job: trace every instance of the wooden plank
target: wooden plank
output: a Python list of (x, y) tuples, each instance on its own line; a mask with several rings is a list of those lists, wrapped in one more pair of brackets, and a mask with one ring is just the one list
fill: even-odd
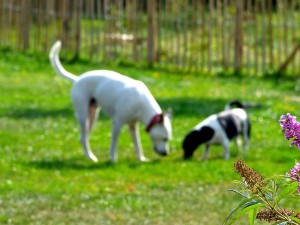
[[(290, 9), (291, 11), (290, 16), (291, 32), (291, 41), (292, 43), (297, 39), (296, 34), (296, 29), (295, 29), (297, 26), (297, 22), (296, 24), (297, 19), (295, 17), (296, 6), (296, 2), (295, 0), (291, 0)], [(294, 71), (296, 66), (296, 56), (295, 59), (291, 64), (291, 71)]]
[[(258, 34), (258, 24), (259, 22), (257, 17), (258, 13), (258, 1), (255, 1), (254, 6), (254, 12), (253, 16), (254, 24), (254, 37), (255, 41), (254, 42), (256, 47), (259, 43)], [(259, 55), (258, 48), (255, 47), (254, 49), (255, 65), (255, 73), (258, 73), (259, 67)]]
[[(172, 4), (170, 1), (172, 0), (166, 0), (166, 13), (165, 11), (166, 16), (165, 17), (167, 22), (165, 23), (167, 24), (166, 31), (167, 29), (169, 34), (168, 37), (167, 46), (165, 52), (166, 50), (166, 54), (170, 56), (170, 60), (168, 60), (168, 65), (172, 65), (174, 61), (173, 50), (173, 44), (175, 39), (173, 33), (174, 26), (174, 22), (172, 16)], [(166, 19), (169, 18), (171, 19)]]
[(227, 29), (227, 18), (228, 20), (226, 9), (228, 3), (227, 0), (224, 0), (223, 5), (224, 3), (222, 11), (223, 16), (222, 25), (222, 56), (223, 66), (226, 71), (228, 68), (228, 58), (229, 60), (228, 53), (227, 44), (226, 37), (227, 37), (226, 33), (228, 32), (230, 33)]
[(273, 15), (272, 4), (272, 0), (268, 0), (267, 5), (268, 3), (267, 9), (268, 7), (268, 32), (269, 38), (268, 42), (269, 46), (269, 67), (273, 69), (274, 67), (274, 50), (273, 45), (274, 47), (273, 28)]
[(7, 19), (7, 15), (6, 15), (7, 10), (5, 10), (5, 5), (7, 4), (5, 0), (0, 0), (1, 7), (0, 10), (1, 14), (0, 12), (1, 22), (1, 30), (0, 28), (1, 38), (0, 42), (3, 46), (4, 45), (6, 44), (7, 28), (6, 30), (7, 26), (7, 22), (8, 23)]
[(281, 51), (282, 53), (282, 49), (281, 34), (281, 28), (280, 23), (282, 22), (281, 19), (282, 19), (280, 15), (281, 13), (281, 1), (279, 0), (277, 2), (277, 7), (276, 11), (277, 15), (277, 38), (278, 54), (278, 63), (281, 62), (282, 58)]
[(44, 45), (44, 41), (47, 41), (47, 37), (44, 33), (43, 19), (45, 14), (43, 10), (45, 9), (45, 3), (47, 2), (36, 0), (37, 1), (33, 2), (35, 6), (32, 7), (32, 9), (31, 13), (34, 14), (34, 13), (36, 14), (35, 16), (37, 19), (34, 25), (34, 26), (36, 29), (36, 33), (33, 48), (37, 51)]
[(82, 0), (75, 0), (74, 3), (74, 8), (75, 26), (75, 46), (74, 59), (78, 59), (80, 57), (81, 43), (81, 20), (82, 14), (81, 16), (82, 8)]
[(195, 0), (193, 0), (192, 3), (192, 17), (191, 34), (190, 38), (191, 44), (193, 47), (191, 47), (192, 55), (192, 59), (190, 60), (191, 64), (191, 68), (195, 69), (193, 70), (196, 71), (197, 71), (198, 63), (198, 52), (202, 49), (198, 46), (201, 37), (199, 34), (198, 24), (199, 16), (198, 18), (199, 12), (198, 14), (199, 8), (199, 1)]
[(243, 16), (243, 12), (244, 0), (238, 0), (240, 1), (236, 1), (236, 6), (235, 25), (235, 38), (234, 36), (235, 42), (235, 57), (234, 61), (235, 61), (234, 67), (234, 71), (237, 73), (238, 72), (242, 69), (243, 51), (243, 35), (242, 28)]
[(261, 0), (261, 14), (262, 19), (261, 26), (261, 46), (262, 52), (261, 50), (262, 56), (262, 72), (265, 72), (266, 68), (266, 47), (268, 43), (267, 44), (266, 36), (264, 32), (266, 28), (266, 11), (265, 0)]
[[(133, 44), (132, 48), (133, 54), (133, 60), (136, 61), (138, 60), (138, 45), (137, 41), (138, 33), (138, 27), (137, 25), (138, 21), (137, 8), (138, 0), (133, 0), (131, 10), (132, 19), (133, 33)], [(149, 39), (148, 41), (148, 48), (149, 46)], [(147, 60), (149, 60), (148, 58)], [(148, 62), (149, 64), (149, 61)]]
[(62, 9), (62, 22), (61, 33), (62, 45), (66, 47), (66, 48), (68, 47), (70, 42), (68, 41), (69, 27), (69, 21), (68, 12), (69, 4), (68, 0), (62, 0), (61, 11)]
[(217, 50), (216, 53), (216, 63), (215, 67), (219, 68), (222, 67), (222, 44), (223, 46), (222, 37), (222, 32), (223, 34), (222, 27), (222, 22), (224, 19), (222, 13), (222, 5), (221, 0), (217, 0), (216, 5), (216, 12), (215, 16), (216, 22), (216, 33), (215, 31), (216, 39), (216, 43), (218, 52)]
[[(126, 3), (125, 8), (126, 28), (126, 33), (128, 33), (132, 34), (132, 17), (131, 13), (132, 9), (131, 11), (132, 5), (132, 0), (127, 0)], [(125, 55), (131, 56), (130, 55), (130, 51), (133, 49), (125, 48), (124, 49)]]
[(208, 38), (208, 58), (208, 72), (211, 72), (212, 66), (212, 47), (213, 31), (213, 18), (214, 4), (214, 0), (210, 0), (209, 3), (209, 20), (208, 25), (209, 23)]
[[(177, 66), (180, 66), (181, 64), (181, 38), (180, 34), (181, 26), (181, 7), (180, 2), (177, 2), (175, 7), (177, 8), (175, 9), (177, 16), (178, 16), (176, 22), (176, 43), (173, 48), (176, 49), (176, 59)], [(174, 3), (175, 2), (171, 3), (174, 4)]]
[[(252, 10), (252, 2), (249, 0), (245, 1), (247, 2), (246, 6), (247, 6), (246, 12), (247, 12), (246, 18), (247, 28), (248, 29), (244, 30), (245, 34), (244, 37), (244, 41), (246, 44), (246, 64), (245, 63), (247, 74), (250, 74), (251, 70), (252, 62), (251, 42), (252, 42), (252, 31), (251, 27), (252, 23), (251, 24)], [(250, 28), (250, 33), (249, 31)]]
[(149, 65), (153, 65), (157, 60), (157, 25), (156, 8), (157, 0), (153, 0), (151, 1), (147, 1), (147, 5), (148, 29), (148, 53), (147, 57), (148, 63)]
[(94, 23), (95, 19), (94, 14), (94, 1), (92, 0), (86, 0), (88, 5), (87, 12), (89, 16), (88, 16), (87, 20), (89, 24), (89, 31), (90, 35), (88, 36), (89, 42), (89, 49), (90, 59), (94, 60), (93, 59), (97, 50), (94, 45), (95, 28)]
[(284, 1), (282, 2), (283, 6), (283, 31), (285, 35), (284, 36), (284, 41), (283, 39), (284, 47), (285, 51), (284, 52), (285, 57), (289, 56), (288, 55), (289, 47), (289, 40), (288, 42), (289, 34), (288, 30), (289, 16), (289, 10), (287, 5), (287, 1)]
[(200, 4), (201, 23), (200, 30), (200, 41), (201, 39), (200, 46), (199, 56), (201, 64), (200, 63), (200, 68), (203, 72), (205, 70), (206, 62), (206, 56), (205, 52), (206, 40), (207, 40), (206, 35), (206, 25), (205, 12), (206, 14), (205, 5), (205, 0), (202, 0)]
[(183, 67), (188, 67), (188, 55), (187, 57), (188, 49), (188, 29), (187, 25), (188, 21), (188, 1), (184, 1), (183, 4), (182, 8), (183, 13), (182, 18), (183, 22), (182, 20), (183, 25), (180, 34), (183, 35), (183, 47), (182, 64), (185, 66)]
[(31, 1), (29, 0), (23, 0), (21, 1), (21, 5), (20, 30), (19, 43), (22, 43), (22, 48), (23, 50), (27, 50), (30, 46), (29, 44), (30, 40), (30, 29), (31, 17), (30, 19), (31, 11), (30, 13), (31, 5)]

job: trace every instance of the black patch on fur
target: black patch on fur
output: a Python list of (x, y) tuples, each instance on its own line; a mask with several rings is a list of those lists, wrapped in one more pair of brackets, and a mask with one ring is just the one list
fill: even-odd
[(228, 113), (222, 113), (217, 116), (217, 118), (218, 120), (225, 132), (229, 140), (230, 140), (235, 137), (240, 133), (242, 129), (240, 119), (236, 116), (232, 114)]
[(207, 126), (205, 126), (200, 129), (201, 130), (194, 130), (189, 133), (185, 138), (182, 145), (184, 152), (184, 158), (187, 158), (185, 159), (192, 157), (194, 152), (198, 147), (200, 145), (210, 140), (213, 136), (215, 132), (213, 129)]

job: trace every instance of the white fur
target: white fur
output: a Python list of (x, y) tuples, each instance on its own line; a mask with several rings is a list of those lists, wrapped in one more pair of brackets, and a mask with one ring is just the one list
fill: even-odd
[[(81, 133), (81, 142), (86, 156), (95, 162), (99, 159), (93, 154), (89, 144), (89, 135), (95, 120), (97, 119), (100, 109), (113, 120), (112, 135), (110, 151), (110, 158), (113, 162), (117, 160), (116, 154), (118, 137), (122, 126), (125, 124), (129, 124), (129, 129), (135, 148), (139, 160), (143, 161), (147, 160), (144, 156), (140, 141), (139, 130), (137, 122), (140, 122), (147, 126), (154, 115), (163, 113), (161, 109), (146, 86), (140, 81), (129, 78), (116, 72), (105, 70), (98, 70), (86, 72), (80, 76), (75, 76), (64, 69), (59, 60), (59, 51), (62, 43), (58, 40), (52, 47), (49, 55), (52, 66), (58, 74), (70, 80), (74, 83), (71, 93), (71, 96), (77, 118), (80, 125)], [(168, 115), (165, 115), (162, 123), (155, 124), (149, 132), (154, 148), (158, 154), (165, 155), (168, 153), (168, 141), (171, 137), (171, 123)], [(95, 104), (91, 104), (91, 99), (95, 100)]]

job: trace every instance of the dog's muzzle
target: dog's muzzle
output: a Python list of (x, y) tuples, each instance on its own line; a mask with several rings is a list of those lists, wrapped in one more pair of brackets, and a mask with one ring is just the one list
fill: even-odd
[(166, 150), (162, 151), (158, 149), (155, 147), (154, 148), (158, 155), (159, 154), (161, 156), (167, 156), (168, 154), (168, 152)]

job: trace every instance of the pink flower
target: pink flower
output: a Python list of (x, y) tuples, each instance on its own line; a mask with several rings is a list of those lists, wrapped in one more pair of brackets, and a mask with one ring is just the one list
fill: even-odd
[(285, 139), (290, 140), (288, 139), (293, 139), (293, 140), (290, 144), (290, 146), (295, 145), (300, 151), (300, 123), (297, 121), (295, 116), (290, 115), (290, 113), (285, 114), (287, 115), (283, 115), (281, 116), (279, 121), (282, 128), (282, 133), (283, 131), (285, 135)]
[(297, 162), (295, 166), (286, 174), (286, 177), (288, 177), (292, 179), (294, 181), (298, 182), (298, 193), (300, 196), (300, 162)]

